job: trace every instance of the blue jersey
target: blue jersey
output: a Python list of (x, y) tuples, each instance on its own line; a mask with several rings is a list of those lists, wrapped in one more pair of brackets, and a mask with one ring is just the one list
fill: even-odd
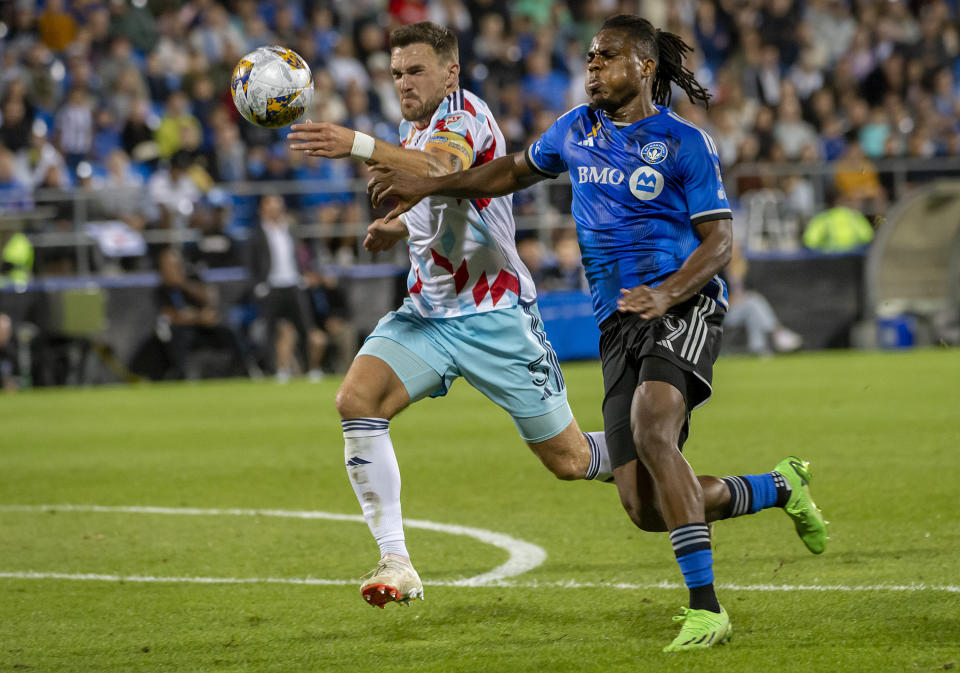
[[(695, 226), (706, 221), (733, 218), (722, 184), (716, 146), (708, 134), (664, 107), (657, 106), (657, 114), (619, 128), (602, 112), (582, 105), (561, 116), (525, 153), (531, 169), (552, 179), (569, 170), (573, 194), (572, 210), (598, 324), (616, 311), (621, 288), (628, 289), (641, 285), (656, 286), (681, 267), (700, 242)], [(717, 276), (700, 291), (726, 306), (726, 288)]]

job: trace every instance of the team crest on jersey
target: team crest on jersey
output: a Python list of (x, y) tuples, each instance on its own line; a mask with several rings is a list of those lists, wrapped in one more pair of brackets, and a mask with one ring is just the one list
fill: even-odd
[(465, 114), (458, 112), (456, 113), (448, 114), (437, 121), (436, 128), (438, 130), (447, 130), (455, 132), (463, 132), (466, 128)]
[(643, 160), (649, 164), (657, 164), (662, 162), (667, 156), (667, 148), (664, 142), (657, 141), (646, 144), (641, 150), (641, 156)]
[(642, 166), (634, 171), (630, 177), (628, 185), (631, 192), (636, 198), (645, 201), (655, 199), (662, 191), (664, 184), (664, 178), (662, 174), (648, 166)]

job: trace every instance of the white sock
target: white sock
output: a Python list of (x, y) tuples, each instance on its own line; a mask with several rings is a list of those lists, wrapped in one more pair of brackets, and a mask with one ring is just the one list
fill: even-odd
[(613, 477), (610, 457), (608, 451), (604, 431), (594, 432), (584, 433), (590, 447), (591, 455), (590, 463), (588, 467), (585, 479), (606, 482), (612, 481)]
[(345, 442), (346, 469), (366, 522), (380, 549), (381, 555), (392, 554), (409, 557), (405, 544), (400, 502), (401, 482), (399, 468), (389, 434), (389, 420), (377, 418), (354, 418), (341, 421)]

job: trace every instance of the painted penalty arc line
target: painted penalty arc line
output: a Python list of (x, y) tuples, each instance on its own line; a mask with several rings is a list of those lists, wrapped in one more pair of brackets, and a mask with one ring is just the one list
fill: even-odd
[[(356, 584), (356, 579), (290, 578), (256, 577), (241, 578), (223, 577), (181, 577), (16, 571), (12, 572), (0, 572), (0, 579), (43, 579), (132, 583), (247, 584), (268, 584), (334, 586), (346, 586)], [(113, 507), (93, 505), (42, 505), (38, 506), (0, 505), (0, 512), (75, 511), (84, 512), (254, 516), (259, 515), (292, 518), (364, 522), (362, 516), (342, 514), (277, 510), (230, 510), (186, 508), (138, 507)], [(581, 582), (576, 580), (545, 582), (519, 582), (505, 579), (527, 571), (522, 569), (512, 575), (490, 576), (505, 568), (510, 572), (518, 570), (522, 563), (512, 554), (509, 560), (488, 573), (461, 580), (426, 582), (426, 586), (457, 587), (559, 588), (563, 589), (606, 588), (629, 590), (673, 590), (685, 588), (683, 584), (667, 581), (644, 583)], [(916, 584), (830, 585), (810, 585), (742, 584), (720, 583), (717, 587), (724, 590), (755, 592), (937, 592), (960, 593), (960, 586)], [(507, 548), (492, 541), (493, 537), (505, 545), (508, 540), (529, 547), (531, 553), (535, 550), (542, 556), (530, 569), (546, 560), (546, 552), (539, 547), (505, 535), (485, 530), (418, 520), (407, 520), (406, 525), (435, 531), (466, 535), (488, 543), (486, 536), (491, 536), (489, 543), (502, 548)]]
[[(286, 578), (260, 577), (237, 578), (225, 577), (188, 577), (124, 575), (42, 572), (25, 571), (21, 572), (0, 572), (0, 579), (22, 579), (113, 582), (118, 583), (172, 583), (222, 585), (271, 584), (321, 586), (351, 586), (356, 584), (356, 579)], [(761, 592), (909, 592), (937, 592), (960, 593), (960, 586), (915, 584), (903, 585), (882, 584), (870, 585), (808, 585), (734, 584), (720, 583), (717, 588), (728, 591)], [(461, 581), (443, 581), (425, 582), (425, 586), (446, 587), (495, 587), (533, 589), (554, 588), (569, 589), (666, 590), (676, 590), (685, 588), (683, 584), (666, 581), (647, 583), (582, 582), (577, 581), (525, 582), (503, 580), (484, 584), (465, 584)]]
[[(541, 565), (547, 557), (546, 551), (537, 545), (500, 533), (484, 529), (407, 518), (404, 522), (405, 527), (469, 537), (504, 550), (508, 555), (507, 561), (489, 571), (473, 577), (448, 582), (452, 586), (481, 586), (494, 583), (523, 574)], [(144, 506), (114, 506), (61, 504), (57, 505), (0, 505), (0, 512), (46, 512), (50, 511), (67, 512), (108, 513), (205, 516), (265, 516), (296, 519), (341, 521), (366, 523), (361, 515), (332, 513), (320, 511), (300, 511), (265, 509), (227, 509), (179, 508)], [(0, 578), (5, 578), (8, 574), (0, 572)]]

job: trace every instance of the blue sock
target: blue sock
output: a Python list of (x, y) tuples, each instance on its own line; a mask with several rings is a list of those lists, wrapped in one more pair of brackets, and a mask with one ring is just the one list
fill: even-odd
[(765, 473), (767, 474), (726, 477), (722, 479), (728, 487), (730, 494), (730, 500), (725, 511), (723, 518), (731, 518), (748, 514), (752, 514), (767, 508), (784, 506), (789, 498), (791, 491), (790, 487), (782, 475), (776, 472)]
[(707, 523), (691, 523), (679, 527), (670, 532), (671, 542), (686, 585), (690, 594), (690, 609), (703, 609), (719, 613), (720, 607), (714, 590), (713, 563), (709, 530)]

